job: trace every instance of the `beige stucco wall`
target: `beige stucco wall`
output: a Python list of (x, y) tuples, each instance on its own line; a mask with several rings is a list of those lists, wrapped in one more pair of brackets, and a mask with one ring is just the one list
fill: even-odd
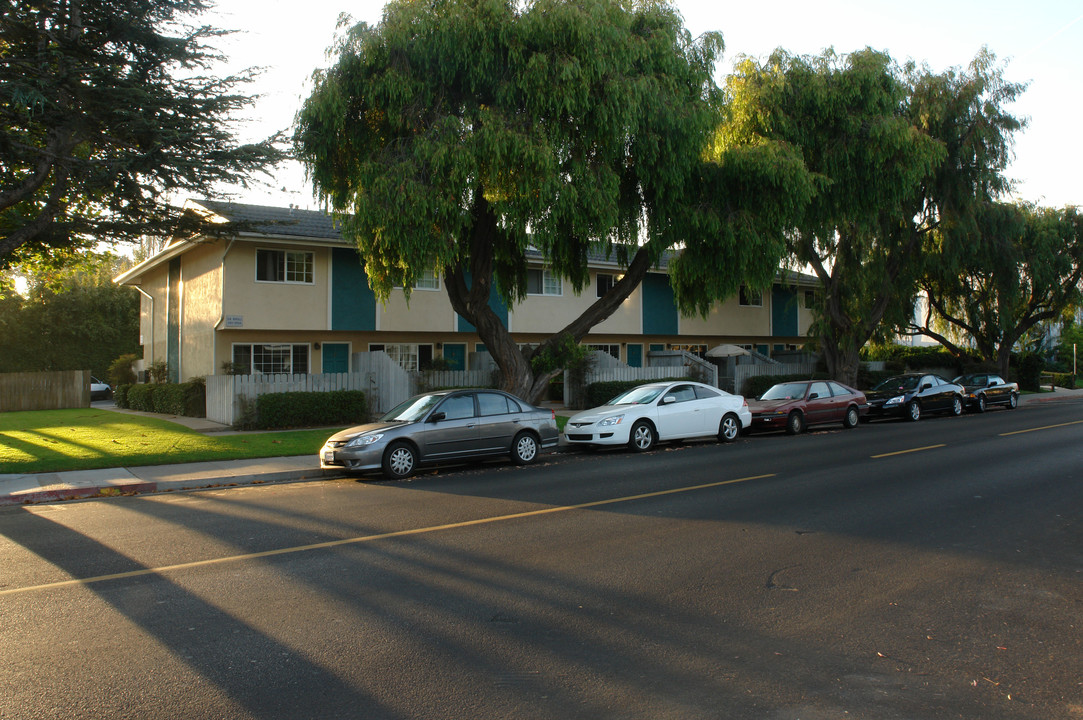
[(771, 326), (770, 292), (764, 292), (761, 307), (740, 306), (737, 296), (713, 307), (706, 319), (697, 315), (692, 317), (679, 317), (679, 327), (681, 336), (697, 335), (753, 336), (762, 337), (769, 335)]
[(409, 301), (405, 299), (405, 293), (400, 289), (393, 290), (386, 304), (377, 303), (377, 313), (376, 326), (378, 330), (390, 332), (447, 332), (456, 330), (456, 318), (446, 291), (441, 281), (441, 288), (437, 290), (416, 289), (412, 290)]
[(181, 271), (182, 291), (182, 323), (180, 357), (180, 380), (185, 381), (191, 377), (215, 374), (214, 352), (215, 326), (221, 316), (221, 292), (222, 286), (221, 249), (212, 244), (205, 244), (197, 247), (183, 256)]
[[(557, 333), (577, 318), (597, 300), (597, 276), (599, 272), (612, 275), (620, 273), (610, 270), (591, 271), (589, 282), (577, 296), (567, 279), (562, 282), (563, 294), (559, 296), (545, 295), (528, 295), (525, 300), (509, 309), (509, 329), (516, 333)], [(642, 292), (638, 287), (608, 319), (594, 328), (593, 332), (607, 334), (640, 333), (642, 325), (641, 310)]]
[(145, 365), (149, 365), (157, 359), (165, 360), (167, 344), (167, 264), (141, 277), (142, 281), (138, 286), (146, 295), (141, 294), (140, 315), (140, 332), (143, 348)]
[[(240, 318), (243, 328), (272, 330), (285, 327), (301, 330), (322, 330), (328, 327), (329, 305), (329, 252), (327, 248), (308, 246), (301, 244), (281, 244), (239, 241), (234, 243), (225, 256), (223, 300), (220, 311), (222, 317), (231, 316)], [(269, 283), (256, 281), (256, 249), (310, 251), (314, 253), (314, 284)]]

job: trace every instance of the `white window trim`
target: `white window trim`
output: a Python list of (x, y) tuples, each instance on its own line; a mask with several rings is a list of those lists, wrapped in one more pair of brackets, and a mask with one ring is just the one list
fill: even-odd
[[(563, 280), (546, 269), (532, 268), (527, 271), (529, 272), (534, 271), (542, 273), (541, 282), (542, 293), (532, 293), (528, 291), (527, 295), (533, 297), (563, 297)], [(559, 284), (559, 292), (555, 293), (546, 292), (547, 285), (547, 281), (553, 282), (554, 281)]]
[[(279, 248), (271, 248), (257, 247), (255, 253), (254, 274), (255, 282), (260, 284), (285, 285), (315, 286), (315, 280), (316, 276), (315, 267), (315, 252), (310, 250), (302, 250)], [(291, 253), (300, 254), (305, 254), (308, 258), (308, 263), (312, 269), (312, 281), (280, 280), (262, 280), (258, 278), (260, 266), (259, 257), (260, 252), (274, 252), (283, 254), (283, 262), (286, 263), (286, 256)], [(285, 268), (283, 268), (283, 273), (285, 277)]]
[[(440, 276), (431, 271), (424, 271), (419, 279), (427, 279), (431, 278), (435, 285), (435, 287), (428, 287), (416, 284), (411, 287), (411, 291), (436, 292), (440, 291), (442, 288), (442, 284)], [(403, 286), (399, 285), (395, 285), (395, 289), (403, 289)]]
[[(314, 357), (312, 343), (302, 342), (287, 342), (254, 341), (250, 342), (232, 342), (230, 349), (230, 363), (234, 362), (236, 346), (247, 346), (249, 350), (250, 363), (247, 373), (251, 376), (275, 375), (279, 374), (300, 375), (312, 374), (312, 368)], [(258, 345), (263, 346), (274, 346), (281, 345), (290, 347), (290, 357), (291, 369), (289, 373), (265, 373), (255, 369), (255, 355), (251, 348)], [(303, 346), (307, 348), (308, 369), (303, 373), (295, 372), (292, 366), (293, 362), (293, 348)]]

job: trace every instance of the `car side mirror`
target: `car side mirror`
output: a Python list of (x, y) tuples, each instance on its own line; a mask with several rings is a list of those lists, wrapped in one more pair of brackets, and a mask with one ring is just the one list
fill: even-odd
[(676, 402), (676, 398), (671, 395), (667, 395), (662, 398), (661, 404), (664, 405), (671, 404)]
[(921, 385), (919, 392), (924, 391), (929, 389), (933, 386), (932, 385), (927, 383), (928, 384), (925, 384)]
[(820, 397), (819, 393), (811, 393), (808, 399), (811, 400), (816, 399)]
[(442, 411), (431, 414), (427, 422), (434, 423), (446, 419), (446, 413)]
[(993, 380), (992, 380), (988, 383), (987, 387), (993, 387), (997, 385), (997, 382)]

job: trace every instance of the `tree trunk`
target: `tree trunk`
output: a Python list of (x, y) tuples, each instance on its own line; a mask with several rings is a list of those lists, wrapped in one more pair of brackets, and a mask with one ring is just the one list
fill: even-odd
[(445, 271), (445, 283), (453, 309), (475, 327), (479, 336), (488, 349), (500, 372), (502, 389), (531, 403), (537, 403), (547, 391), (549, 382), (563, 368), (549, 369), (535, 373), (530, 359), (547, 349), (557, 349), (567, 335), (577, 344), (596, 325), (611, 316), (640, 283), (650, 267), (650, 254), (645, 246), (638, 249), (623, 276), (606, 295), (600, 298), (563, 329), (543, 341), (528, 357), (524, 354), (499, 317), (488, 304), (493, 285), (493, 250), (496, 234), (500, 232), (496, 217), (488, 203), (479, 195), (473, 207), (474, 224), (469, 263), (471, 285), (466, 285), (466, 269), (461, 262)]
[(835, 337), (821, 337), (821, 348), (829, 376), (842, 383), (853, 387), (857, 387), (857, 380), (860, 367), (860, 348), (843, 348)]

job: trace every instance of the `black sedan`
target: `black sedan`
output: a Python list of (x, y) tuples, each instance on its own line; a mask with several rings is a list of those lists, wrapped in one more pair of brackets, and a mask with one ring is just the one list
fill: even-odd
[(956, 377), (953, 382), (964, 387), (965, 391), (964, 398), (968, 409), (978, 412), (984, 412), (988, 406), (1000, 404), (1012, 409), (1018, 406), (1019, 393), (1017, 384), (1013, 382), (1007, 382), (999, 375), (983, 373), (976, 373)]
[(912, 373), (890, 377), (866, 393), (869, 407), (867, 417), (871, 418), (893, 416), (900, 416), (916, 422), (926, 413), (950, 413), (957, 416), (963, 413), (965, 389), (960, 385), (948, 381), (938, 375)]

